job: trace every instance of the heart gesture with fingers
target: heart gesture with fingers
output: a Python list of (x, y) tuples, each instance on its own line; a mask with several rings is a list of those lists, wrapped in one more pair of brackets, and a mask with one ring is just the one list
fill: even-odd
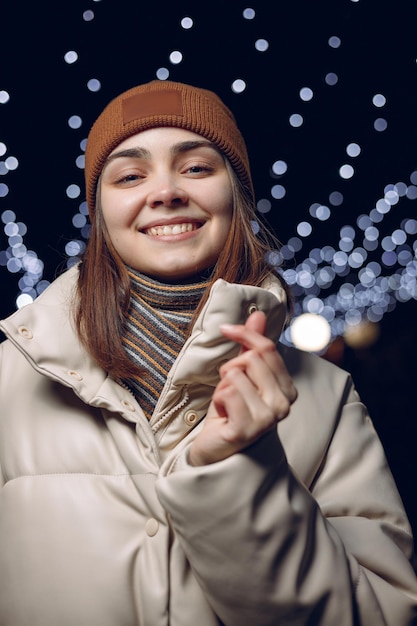
[(221, 325), (222, 335), (242, 345), (240, 353), (220, 368), (220, 380), (214, 392), (203, 427), (191, 446), (189, 460), (192, 465), (199, 466), (222, 460), (247, 447), (272, 428), (289, 414), (291, 404), (296, 400), (297, 393), (292, 380), (280, 355), (273, 341), (265, 337), (266, 319), (265, 314), (257, 310), (249, 317), (244, 325)]

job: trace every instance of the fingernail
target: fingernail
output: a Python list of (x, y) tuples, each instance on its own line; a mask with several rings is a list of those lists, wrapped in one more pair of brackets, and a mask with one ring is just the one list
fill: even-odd
[(220, 327), (221, 331), (225, 331), (227, 332), (234, 329), (234, 325), (225, 323), (226, 324), (221, 324)]

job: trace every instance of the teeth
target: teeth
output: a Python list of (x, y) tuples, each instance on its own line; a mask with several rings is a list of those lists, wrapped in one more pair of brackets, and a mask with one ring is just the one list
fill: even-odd
[(153, 236), (164, 236), (175, 235), (187, 232), (190, 232), (197, 229), (198, 225), (194, 223), (185, 223), (181, 224), (177, 224), (160, 226), (153, 227), (146, 230), (146, 234)]

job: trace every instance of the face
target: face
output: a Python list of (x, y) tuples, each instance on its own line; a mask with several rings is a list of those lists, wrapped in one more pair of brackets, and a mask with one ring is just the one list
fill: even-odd
[(224, 246), (231, 226), (232, 214), (232, 187), (223, 156), (209, 142), (199, 135), (182, 129), (161, 127), (147, 130), (130, 137), (118, 145), (108, 158), (102, 172), (99, 188), (101, 209), (112, 244), (125, 263), (140, 272), (162, 281), (172, 282), (190, 280), (215, 264)]

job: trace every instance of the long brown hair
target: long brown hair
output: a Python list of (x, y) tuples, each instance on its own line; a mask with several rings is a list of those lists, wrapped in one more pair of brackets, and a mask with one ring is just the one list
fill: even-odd
[[(95, 212), (90, 235), (79, 269), (75, 318), (76, 328), (81, 341), (100, 366), (112, 377), (117, 380), (129, 378), (134, 374), (140, 374), (140, 369), (135, 366), (126, 354), (122, 342), (123, 329), (130, 302), (130, 280), (124, 263), (112, 245), (104, 220), (100, 204), (99, 182)], [(274, 271), (266, 257), (273, 250), (278, 250), (280, 245), (276, 237), (266, 223), (259, 224), (259, 232), (255, 233), (253, 223), (260, 223), (256, 216), (254, 203), (242, 186), (227, 158), (225, 158), (226, 166), (231, 180), (233, 199), (233, 219), (226, 243), (210, 276), (210, 285), (216, 280), (221, 278), (228, 282), (259, 286)], [(209, 287), (203, 295), (190, 326), (191, 331), (194, 322), (207, 300), (209, 293)], [(290, 293), (281, 276), (277, 275), (287, 295), (287, 301), (291, 303)]]

